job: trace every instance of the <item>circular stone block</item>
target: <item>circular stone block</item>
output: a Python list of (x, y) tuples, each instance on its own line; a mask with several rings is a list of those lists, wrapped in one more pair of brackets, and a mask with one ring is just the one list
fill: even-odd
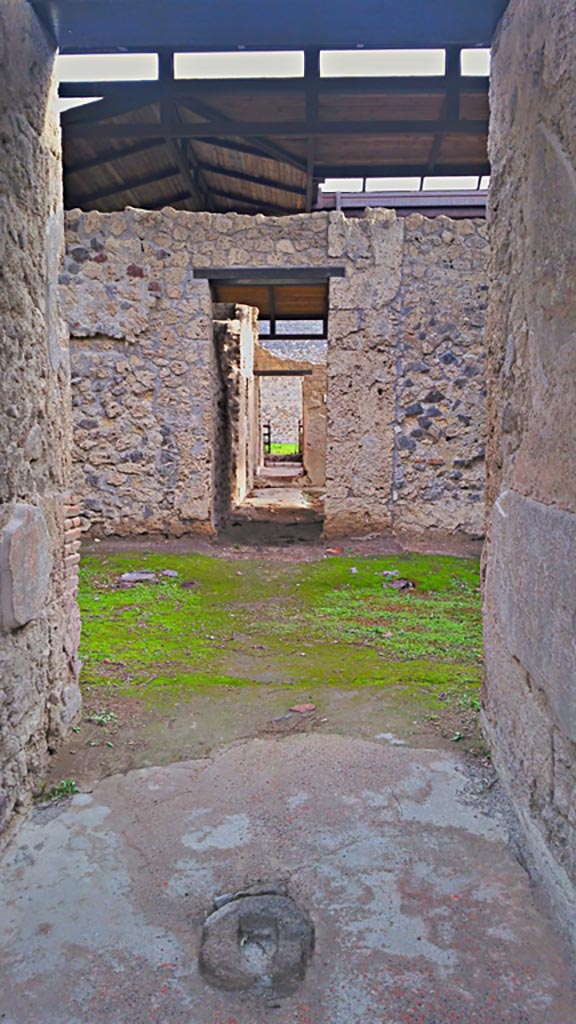
[(238, 898), (222, 907), (208, 917), (204, 925), (199, 960), (201, 970), (209, 984), (228, 990), (243, 990), (259, 987), (266, 990), (287, 991), (292, 990), (303, 977), (314, 947), (314, 929), (310, 920), (289, 896), (278, 895), (258, 895)]
[(18, 628), (39, 616), (45, 605), (53, 563), (52, 542), (42, 511), (37, 507), (22, 503), (15, 506), (9, 521), (0, 532), (0, 628), (4, 633)]

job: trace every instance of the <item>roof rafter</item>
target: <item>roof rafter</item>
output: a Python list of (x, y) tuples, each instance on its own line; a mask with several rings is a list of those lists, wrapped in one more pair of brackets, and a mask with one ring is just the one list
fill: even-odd
[[(235, 139), (231, 141), (223, 138), (204, 138), (199, 141), (224, 150), (255, 157), (261, 158), (263, 154), (261, 150), (254, 144), (249, 146)], [(306, 163), (291, 154), (281, 151), (276, 155), (272, 155), (272, 152), (266, 153), (266, 158), (276, 163), (284, 163), (303, 173), (306, 171)]]
[(93, 203), (105, 198), (146, 187), (158, 182), (164, 181), (178, 176), (180, 172), (177, 168), (172, 167), (163, 171), (156, 172), (143, 178), (141, 177), (126, 180), (118, 184), (105, 187), (96, 192), (77, 197), (77, 203), (81, 206), (85, 203)]
[(325, 49), (340, 49), (359, 44), (366, 47), (419, 48), (439, 48), (453, 41), (465, 46), (489, 45), (499, 18), (504, 12), (507, 0), (484, 0), (480, 3), (464, 3), (460, 0), (446, 0), (432, 4), (427, 0), (381, 0), (377, 4), (372, 0), (333, 0), (327, 17), (325, 0), (294, 0), (290, 5), (274, 4), (263, 18), (260, 0), (221, 0), (216, 4), (207, 4), (205, 0), (164, 0), (163, 4), (143, 3), (139, 0), (74, 0), (33, 0), (34, 7), (52, 29), (62, 52), (155, 51), (160, 47), (183, 51), (198, 50), (233, 50), (244, 40), (256, 49), (302, 50), (311, 45), (318, 45)]
[(292, 207), (288, 207), (266, 201), (261, 201), (245, 195), (217, 189), (212, 189), (211, 194), (216, 197), (230, 201), (232, 203), (242, 203), (250, 207), (261, 209), (265, 208), (271, 212), (276, 213), (281, 215), (295, 212)]
[(300, 186), (288, 184), (272, 179), (261, 176), (252, 175), (229, 168), (206, 162), (199, 160), (199, 167), (203, 172), (221, 176), (237, 181), (244, 182), (266, 188), (270, 188), (301, 196), (306, 192), (304, 186)]
[[(188, 149), (188, 145), (184, 138), (176, 133), (181, 122), (180, 115), (176, 105), (171, 98), (163, 98), (160, 102), (160, 116), (167, 148), (171, 158), (176, 165), (185, 188), (189, 190), (192, 201), (196, 202), (199, 197), (200, 205), (212, 208), (211, 198), (201, 173), (197, 171), (193, 173), (191, 166), (191, 155)], [(174, 69), (174, 53), (170, 51), (164, 51), (159, 54), (159, 79), (163, 86), (173, 81)]]
[[(315, 128), (319, 121), (319, 93), (320, 71), (320, 48), (310, 48), (305, 51), (305, 70), (304, 74), (306, 113), (306, 123), (308, 131)], [(306, 200), (305, 204), (306, 212), (311, 212), (315, 198), (314, 177), (314, 170), (317, 148), (317, 138), (312, 134), (308, 134), (307, 145), (306, 192)]]
[(94, 156), (88, 159), (74, 163), (69, 162), (66, 157), (66, 153), (63, 154), (63, 162), (66, 175), (77, 174), (101, 165), (133, 156), (158, 148), (164, 144), (160, 141), (156, 142), (151, 142), (144, 142), (114, 150), (109, 150)]

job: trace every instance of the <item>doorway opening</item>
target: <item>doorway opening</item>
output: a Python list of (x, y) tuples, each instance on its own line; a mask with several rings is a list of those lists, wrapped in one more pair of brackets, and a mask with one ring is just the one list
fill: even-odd
[(342, 274), (341, 268), (316, 268), (305, 272), (300, 269), (274, 271), (195, 271), (200, 276), (210, 277), (214, 304), (216, 362), (219, 375), (219, 412), (215, 451), (216, 500), (214, 517), (220, 536), (257, 527), (258, 540), (266, 533), (267, 539), (317, 539), (323, 528), (326, 478), (328, 277)]

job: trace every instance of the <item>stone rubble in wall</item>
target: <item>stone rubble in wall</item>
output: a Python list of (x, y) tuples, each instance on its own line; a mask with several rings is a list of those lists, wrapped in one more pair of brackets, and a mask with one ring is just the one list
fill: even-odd
[(485, 380), (483, 332), (488, 289), (486, 273), (488, 246), (483, 222), (414, 216), (406, 219), (406, 250), (401, 291), (402, 328), (399, 333), (398, 356), (395, 488), (395, 518), (405, 529), (445, 528), (445, 523), (468, 534), (483, 534), (482, 518), (485, 444)]

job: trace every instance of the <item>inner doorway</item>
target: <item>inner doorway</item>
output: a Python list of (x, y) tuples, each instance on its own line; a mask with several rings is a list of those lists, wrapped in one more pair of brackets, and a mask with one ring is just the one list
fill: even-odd
[(311, 535), (316, 539), (323, 528), (328, 414), (327, 369), (328, 277), (343, 274), (343, 268), (327, 268), (266, 270), (196, 271), (195, 275), (210, 278), (215, 310), (215, 339), (221, 379), (219, 440), (217, 445), (218, 507), (215, 517), (220, 533), (256, 524), (272, 526), (284, 541), (287, 527), (293, 527), (298, 538), (305, 539), (297, 528), (314, 526)]

